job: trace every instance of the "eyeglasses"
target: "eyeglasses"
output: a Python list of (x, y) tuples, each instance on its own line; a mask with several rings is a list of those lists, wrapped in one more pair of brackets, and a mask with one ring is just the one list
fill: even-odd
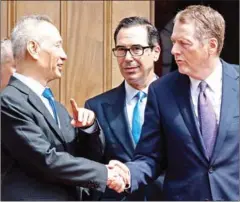
[(154, 46), (144, 46), (144, 47), (140, 45), (133, 45), (129, 48), (123, 47), (122, 46), (118, 46), (112, 49), (113, 52), (116, 57), (125, 57), (127, 53), (128, 50), (133, 57), (135, 56), (139, 56), (143, 55), (145, 49), (150, 48), (152, 49)]

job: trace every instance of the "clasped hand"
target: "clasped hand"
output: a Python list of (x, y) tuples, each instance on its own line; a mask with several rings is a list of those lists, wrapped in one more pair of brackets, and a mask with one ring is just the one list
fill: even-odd
[(106, 164), (108, 171), (108, 176), (107, 185), (109, 188), (114, 190), (119, 193), (123, 192), (125, 189), (129, 188), (130, 182), (130, 173), (128, 167), (124, 164), (119, 161), (115, 160), (111, 160), (107, 166)]

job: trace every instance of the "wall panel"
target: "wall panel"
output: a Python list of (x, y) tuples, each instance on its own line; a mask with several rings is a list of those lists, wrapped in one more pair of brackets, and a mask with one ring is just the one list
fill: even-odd
[(66, 104), (69, 109), (69, 99), (72, 97), (77, 100), (79, 105), (83, 106), (85, 100), (103, 92), (103, 1), (68, 1), (67, 22), (67, 46), (68, 60), (66, 74), (67, 72), (66, 81)]
[(1, 1), (1, 39), (6, 38), (4, 37), (8, 37), (8, 32), (7, 21), (8, 17), (7, 6), (7, 1)]

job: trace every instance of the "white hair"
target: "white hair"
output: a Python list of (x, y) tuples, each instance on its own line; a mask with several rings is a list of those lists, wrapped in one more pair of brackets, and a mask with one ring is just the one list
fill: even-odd
[(25, 16), (21, 18), (14, 28), (11, 34), (12, 47), (13, 51), (13, 55), (16, 61), (17, 60), (21, 60), (25, 58), (26, 50), (28, 41), (30, 40), (34, 40), (40, 43), (42, 42), (43, 36), (43, 32), (39, 32), (39, 31), (38, 27), (43, 23), (48, 23), (52, 24), (51, 20), (48, 16), (44, 15), (28, 15), (30, 16)]
[(3, 64), (12, 60), (13, 59), (12, 44), (10, 40), (8, 39), (4, 39), (2, 40), (1, 41), (1, 64)]

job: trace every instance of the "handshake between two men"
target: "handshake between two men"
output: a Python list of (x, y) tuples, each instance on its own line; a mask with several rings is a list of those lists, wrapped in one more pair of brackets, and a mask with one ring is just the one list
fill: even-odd
[(112, 189), (119, 193), (123, 192), (124, 190), (129, 188), (130, 186), (130, 181), (131, 177), (130, 176), (130, 172), (127, 166), (119, 161), (115, 160), (111, 160), (107, 166), (106, 164), (108, 171), (108, 175), (107, 184), (108, 188)]
[[(130, 172), (127, 166), (119, 161), (115, 160), (111, 160), (108, 165), (106, 165), (108, 172), (107, 186), (111, 189), (112, 189), (119, 193), (123, 192), (126, 189), (130, 187)], [(87, 127), (92, 126), (95, 120), (95, 115), (93, 111), (83, 108), (79, 108), (76, 103), (74, 99), (70, 99), (71, 107), (72, 105), (73, 117), (71, 124), (75, 127)]]

